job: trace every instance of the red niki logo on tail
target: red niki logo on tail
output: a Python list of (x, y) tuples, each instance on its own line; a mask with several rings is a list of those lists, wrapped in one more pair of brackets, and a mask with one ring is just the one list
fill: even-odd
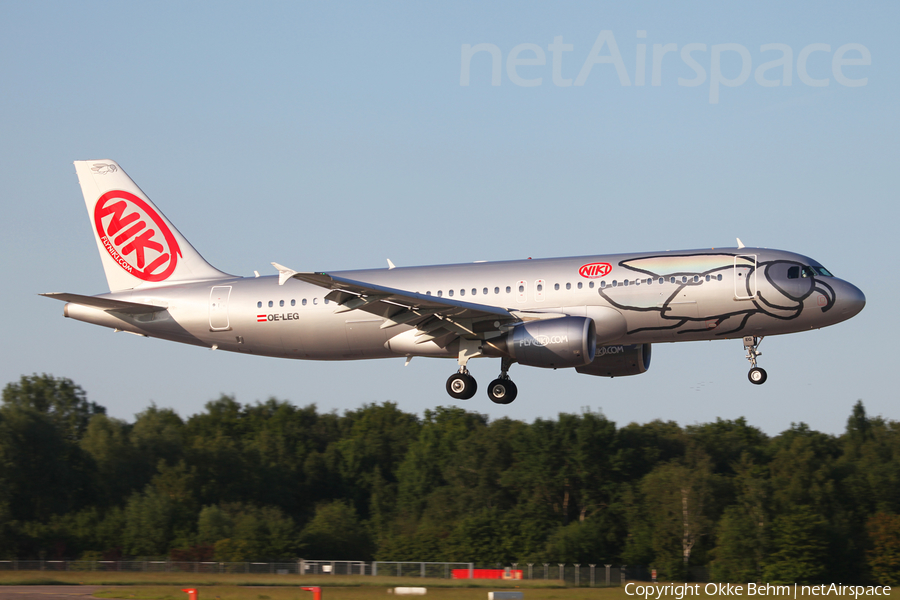
[(181, 252), (173, 234), (160, 215), (143, 200), (126, 191), (115, 190), (103, 194), (96, 203), (94, 210), (94, 219), (96, 230), (104, 247), (110, 255), (125, 271), (145, 281), (156, 282), (166, 280), (174, 271)]

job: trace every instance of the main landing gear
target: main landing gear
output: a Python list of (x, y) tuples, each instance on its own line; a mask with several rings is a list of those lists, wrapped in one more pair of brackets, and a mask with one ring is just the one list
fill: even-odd
[(467, 367), (461, 366), (459, 372), (454, 374), (447, 380), (446, 387), (448, 393), (455, 399), (467, 400), (472, 398), (475, 394), (477, 390), (477, 382), (469, 373)]
[(750, 382), (756, 385), (762, 385), (767, 379), (767, 374), (765, 370), (757, 366), (757, 357), (762, 355), (757, 349), (763, 338), (758, 338), (754, 336), (745, 336), (743, 339), (744, 346), (747, 353), (746, 358), (751, 362), (751, 368), (748, 374)]
[(488, 395), (493, 403), (500, 404), (508, 404), (514, 401), (517, 395), (517, 387), (508, 376), (508, 370), (513, 362), (508, 359), (503, 357), (501, 364), (501, 372), (497, 379), (493, 380), (488, 387)]
[[(510, 359), (502, 358), (501, 372), (497, 379), (493, 380), (488, 386), (487, 393), (492, 402), (499, 404), (508, 404), (514, 401), (517, 395), (517, 387), (508, 376), (508, 371), (512, 363)], [(470, 374), (465, 364), (461, 364), (458, 372), (453, 374), (447, 381), (446, 386), (448, 394), (455, 399), (464, 400), (472, 399), (477, 390), (477, 382)]]

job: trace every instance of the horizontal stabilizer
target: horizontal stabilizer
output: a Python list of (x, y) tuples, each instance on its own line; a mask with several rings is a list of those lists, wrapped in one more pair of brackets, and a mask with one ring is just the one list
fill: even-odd
[(167, 307), (137, 303), (106, 298), (67, 293), (45, 293), (39, 295), (59, 300), (109, 311), (113, 311), (121, 313), (134, 315), (141, 314), (148, 314), (167, 310)]

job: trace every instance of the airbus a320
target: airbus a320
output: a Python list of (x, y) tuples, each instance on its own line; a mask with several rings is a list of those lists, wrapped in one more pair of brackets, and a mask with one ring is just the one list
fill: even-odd
[(226, 351), (294, 359), (327, 360), (428, 357), (455, 358), (459, 368), (447, 379), (446, 390), (454, 399), (472, 399), (478, 387), (468, 368), (471, 358), (499, 357), (499, 374), (486, 388), (492, 402), (506, 405), (517, 397), (517, 388), (508, 375), (512, 364), (553, 369), (572, 368), (585, 375), (616, 377), (645, 373), (650, 365), (652, 343), (741, 338), (750, 364), (749, 381), (764, 384), (768, 375), (757, 363), (762, 337), (822, 328), (849, 319), (864, 309), (865, 295), (855, 286), (834, 276), (816, 260), (796, 253), (743, 246), (732, 248), (638, 253), (397, 268), (388, 260), (388, 268), (333, 272), (300, 272), (273, 262), (277, 275), (238, 278), (209, 265), (112, 159), (74, 162), (110, 291), (96, 296), (61, 293), (43, 294), (66, 302), (64, 316), (120, 331)]

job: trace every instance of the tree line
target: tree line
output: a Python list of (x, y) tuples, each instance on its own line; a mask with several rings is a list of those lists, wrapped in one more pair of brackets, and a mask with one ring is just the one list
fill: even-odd
[(667, 579), (684, 579), (693, 567), (706, 567), (715, 581), (900, 583), (900, 423), (867, 415), (862, 401), (855, 403), (842, 435), (820, 433), (801, 423), (773, 437), (741, 419), (686, 426), (660, 421), (618, 427), (601, 413), (586, 411), (528, 423), (508, 418), (494, 419), (458, 408), (437, 407), (421, 416), (400, 411), (394, 403), (370, 404), (340, 414), (278, 400), (243, 405), (228, 395), (207, 403), (204, 411), (184, 419), (173, 410), (152, 405), (129, 422), (110, 417), (70, 379), (32, 374), (4, 387), (0, 409), (0, 558), (73, 558), (114, 560), (135, 557), (228, 561), (291, 559), (467, 561), (482, 563), (604, 563), (651, 566)]

